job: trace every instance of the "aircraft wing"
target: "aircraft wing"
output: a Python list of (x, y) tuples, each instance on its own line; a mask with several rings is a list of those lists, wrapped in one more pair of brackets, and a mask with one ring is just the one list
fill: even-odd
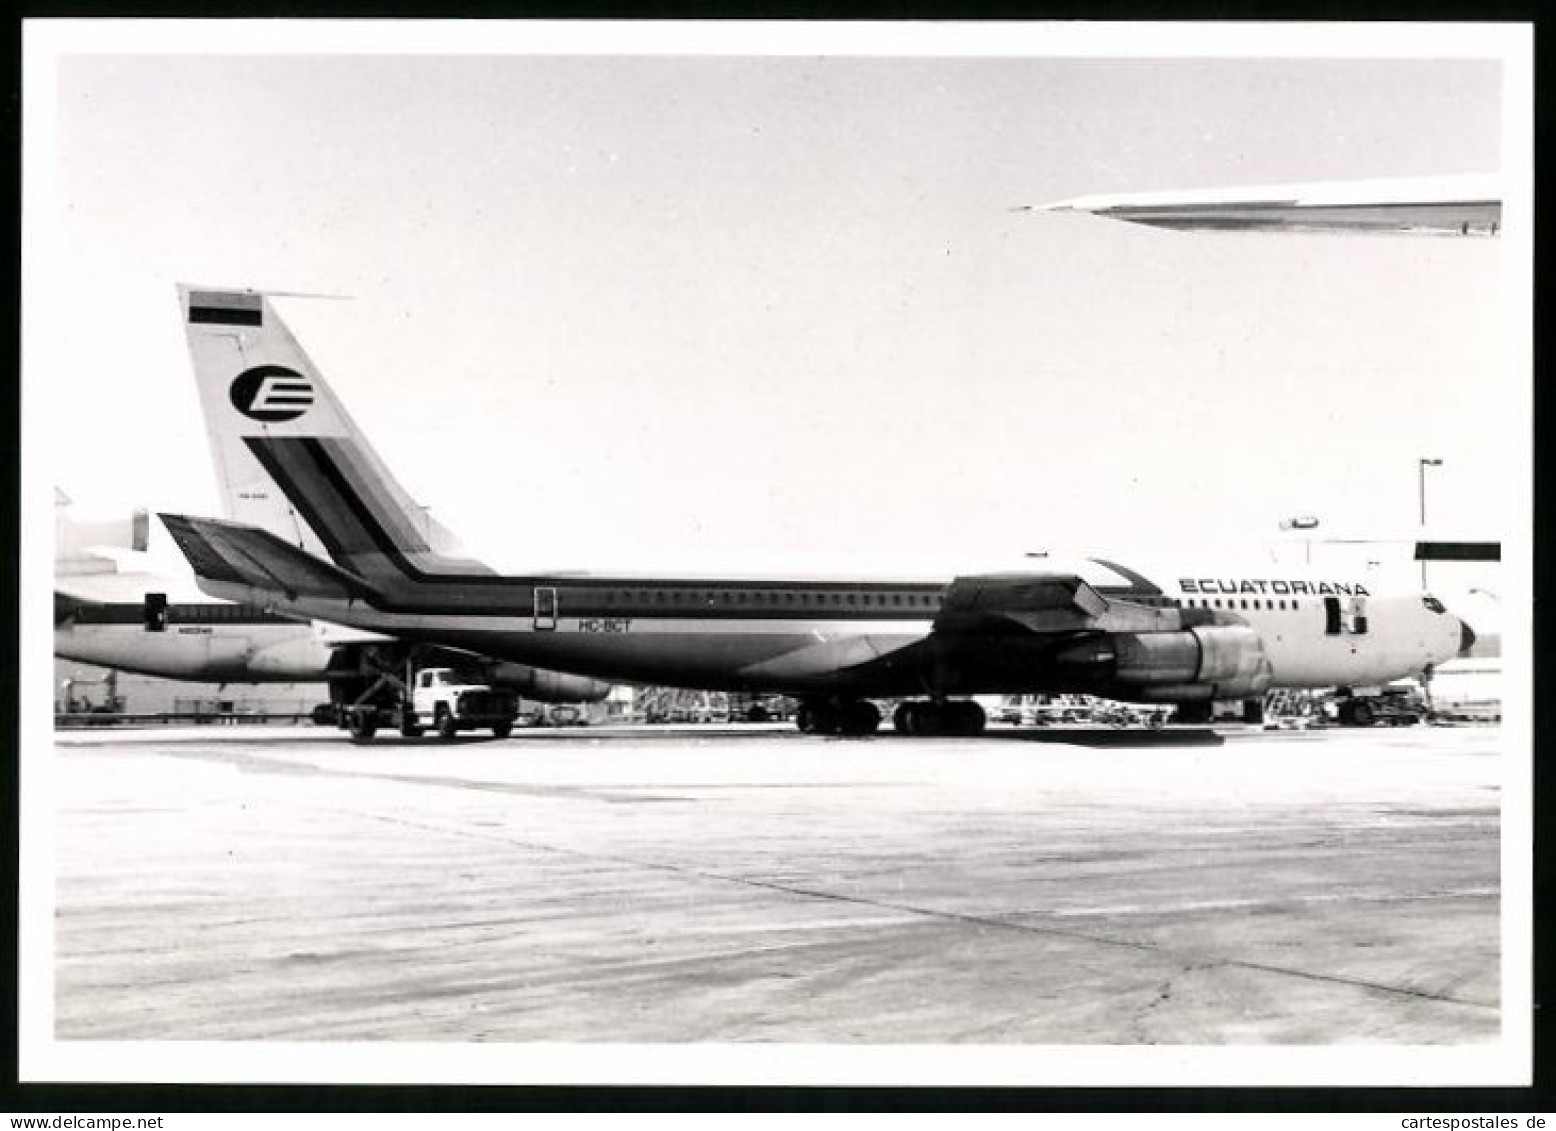
[(1084, 580), (1072, 575), (993, 574), (957, 577), (946, 591), (934, 628), (941, 634), (1017, 630), (1033, 633), (1070, 632), (1092, 628), (1108, 608), (1109, 602)]
[(1037, 207), (1039, 211), (1081, 211), (1108, 218), (1176, 230), (1496, 235), (1501, 225), (1502, 193), (1498, 177), (1477, 175), (1309, 183), (1181, 191), (1082, 196)]
[(160, 516), (204, 588), (208, 582), (220, 586), (239, 586), (286, 596), (346, 599), (378, 596), (377, 591), (355, 575), (312, 556), (264, 530), (235, 523), (167, 514)]
[(1008, 573), (958, 576), (947, 589), (933, 628), (941, 639), (1006, 637), (1053, 638), (1088, 632), (1175, 629), (1186, 619), (1195, 620), (1198, 615), (1185, 610), (1151, 607), (1123, 598), (1105, 596), (1082, 578), (1073, 574)]

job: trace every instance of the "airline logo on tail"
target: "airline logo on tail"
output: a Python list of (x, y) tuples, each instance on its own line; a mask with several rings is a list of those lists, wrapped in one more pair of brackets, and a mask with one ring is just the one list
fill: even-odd
[(250, 369), (239, 375), (231, 384), (229, 394), (232, 405), (246, 417), (260, 422), (277, 423), (293, 420), (299, 417), (313, 404), (314, 392), (307, 378), (292, 369), (271, 365)]

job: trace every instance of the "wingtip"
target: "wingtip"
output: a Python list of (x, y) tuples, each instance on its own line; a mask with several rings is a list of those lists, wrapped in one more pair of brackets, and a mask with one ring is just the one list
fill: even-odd
[(1024, 206), (1025, 211), (1045, 213), (1082, 211), (1087, 210), (1081, 207), (1081, 198), (1068, 198), (1068, 199)]

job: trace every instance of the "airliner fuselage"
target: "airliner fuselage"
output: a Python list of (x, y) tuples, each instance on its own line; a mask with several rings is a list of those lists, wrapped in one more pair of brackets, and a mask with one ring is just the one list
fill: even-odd
[[(403, 595), (353, 600), (302, 596), (276, 607), (411, 639), (428, 639), (507, 659), (615, 680), (727, 689), (884, 696), (1029, 691), (1094, 685), (1099, 678), (1098, 665), (1078, 663), (1066, 648), (1107, 628), (1072, 622), (1035, 635), (997, 616), (957, 625), (956, 578), (856, 580), (812, 578), (568, 576), (407, 581)], [(959, 577), (1078, 577), (1115, 608), (1139, 608), (1165, 622), (1150, 628), (1171, 631), (1182, 617), (1251, 628), (1269, 664), (1270, 687), (1368, 686), (1414, 674), (1456, 656), (1465, 642), (1465, 626), (1428, 595), (1373, 592), (1376, 583), (1337, 575), (1301, 575), (1288, 570), (1180, 569), (1146, 575), (1087, 558), (993, 573), (966, 573)], [(239, 585), (225, 592), (235, 599), (276, 601), (276, 594)], [(1111, 689), (1127, 698), (1127, 685)]]

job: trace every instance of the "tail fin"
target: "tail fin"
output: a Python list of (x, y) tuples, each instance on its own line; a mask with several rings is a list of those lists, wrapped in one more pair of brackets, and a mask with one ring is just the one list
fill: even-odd
[(427, 515), (393, 478), (264, 294), (251, 291), (179, 287), (180, 303), (226, 517), (269, 532), (289, 544), (317, 555), (327, 554), (336, 564), (367, 579), (388, 581), (453, 575), (492, 574), (488, 568), (458, 555), (453, 538)]
[(72, 500), (56, 486), (55, 491), (55, 573), (59, 576), (73, 576), (116, 573), (119, 569), (119, 563), (113, 558), (93, 551), (100, 549), (119, 549), (143, 552), (147, 549), (149, 528), (147, 511), (138, 508), (128, 519), (88, 521), (79, 518), (70, 512)]

